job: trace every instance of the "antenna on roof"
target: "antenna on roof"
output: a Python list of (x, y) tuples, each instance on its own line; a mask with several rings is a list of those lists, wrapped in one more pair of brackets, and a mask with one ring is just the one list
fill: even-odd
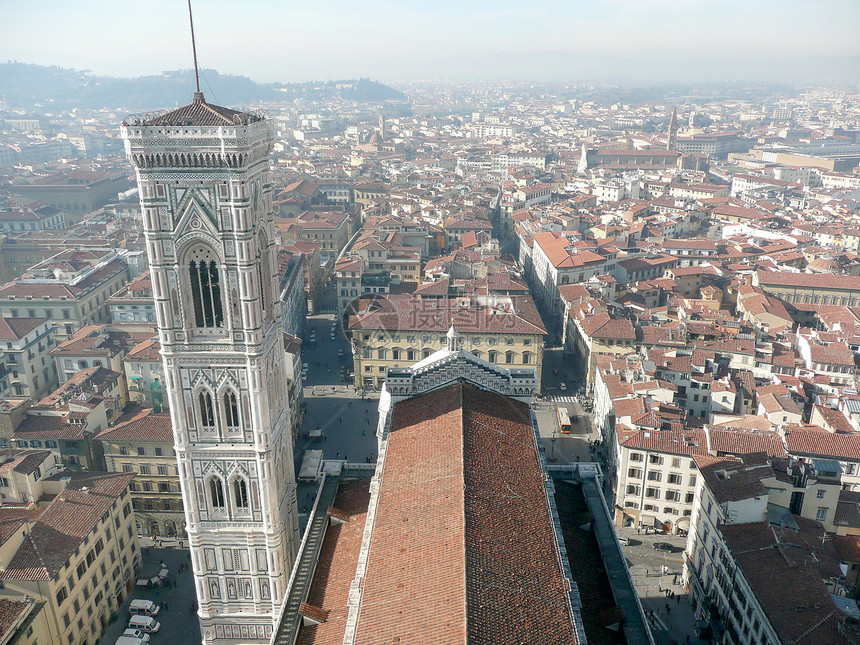
[(191, 35), (194, 67), (196, 87), (196, 91), (194, 97), (195, 100), (203, 100), (203, 96), (200, 90), (198, 64), (196, 50), (196, 44), (193, 23), (193, 17), (191, 5), (191, 0), (188, 0), (188, 5)]

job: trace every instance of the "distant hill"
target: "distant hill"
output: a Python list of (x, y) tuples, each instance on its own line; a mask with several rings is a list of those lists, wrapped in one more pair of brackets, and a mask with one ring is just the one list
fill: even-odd
[[(90, 109), (104, 108), (137, 111), (166, 108), (189, 102), (194, 88), (193, 72), (189, 70), (165, 72), (160, 75), (126, 78), (95, 76), (83, 71), (13, 62), (0, 63), (0, 92), (8, 107), (42, 111), (73, 108)], [(248, 105), (263, 101), (291, 100), (298, 98), (313, 100), (329, 100), (338, 98), (359, 102), (407, 102), (407, 97), (401, 92), (385, 85), (368, 79), (282, 84), (259, 84), (244, 76), (223, 75), (214, 70), (201, 70), (201, 88), (209, 101), (230, 106)]]

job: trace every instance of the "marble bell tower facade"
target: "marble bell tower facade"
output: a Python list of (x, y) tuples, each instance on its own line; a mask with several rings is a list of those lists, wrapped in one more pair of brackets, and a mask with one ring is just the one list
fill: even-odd
[(291, 434), (288, 425), (286, 362), (278, 296), (269, 156), (274, 142), (271, 122), (261, 115), (208, 104), (198, 91), (191, 104), (165, 113), (128, 117), (121, 128), (127, 155), (136, 171), (164, 365), (165, 393), (168, 398), (196, 590), (203, 643), (268, 643), (276, 624), (300, 541), (298, 524)]

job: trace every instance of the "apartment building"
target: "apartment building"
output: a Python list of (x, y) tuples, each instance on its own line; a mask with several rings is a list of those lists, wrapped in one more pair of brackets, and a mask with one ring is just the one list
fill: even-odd
[(607, 313), (605, 308), (592, 302), (569, 306), (565, 338), (565, 350), (573, 355), (575, 365), (579, 365), (581, 374), (589, 385), (593, 382), (597, 363), (597, 357), (605, 355), (627, 355), (635, 352), (636, 335), (635, 330), (630, 320), (626, 318), (613, 318)]
[(104, 446), (105, 461), (108, 471), (120, 473), (135, 473), (135, 478), (130, 487), (137, 525), (136, 530), (139, 535), (179, 537), (185, 537), (185, 519), (176, 458), (173, 448), (174, 437), (169, 413), (154, 413), (152, 409), (144, 409), (128, 419), (103, 431), (99, 437)]
[(52, 637), (45, 608), (45, 604), (27, 596), (23, 596), (16, 598), (0, 598), (0, 643), (11, 645), (38, 645), (51, 642)]
[(57, 327), (57, 340), (64, 340), (84, 325), (107, 322), (110, 314), (106, 301), (128, 281), (128, 266), (125, 260), (112, 251), (100, 249), (96, 250), (69, 250), (63, 251), (32, 267), (21, 277), (0, 287), (0, 316), (9, 318), (30, 317), (49, 317)]
[(49, 206), (44, 206), (37, 209), (13, 209), (0, 211), (0, 232), (13, 235), (25, 231), (54, 230), (66, 228), (64, 212), (60, 209)]
[(336, 256), (344, 247), (349, 239), (350, 231), (350, 219), (347, 214), (338, 212), (329, 212), (309, 211), (300, 215), (295, 224), (299, 231), (299, 240), (305, 242), (319, 243), (321, 247), (321, 254), (329, 256)]
[[(626, 440), (619, 442), (616, 461), (618, 470), (616, 524), (653, 528), (670, 533), (689, 530), (693, 502), (699, 475), (694, 456), (707, 454), (704, 431), (693, 428), (684, 429), (641, 430)], [(624, 413), (626, 409), (616, 403), (616, 415)]]
[(531, 262), (527, 264), (527, 271), (531, 281), (536, 301), (547, 314), (550, 328), (560, 333), (563, 326), (564, 304), (559, 294), (560, 285), (580, 283), (602, 274), (611, 273), (618, 253), (613, 249), (601, 251), (578, 247), (562, 233), (540, 232), (533, 235), (533, 245), (531, 255)]
[(102, 635), (112, 615), (116, 613), (131, 589), (140, 566), (140, 554), (135, 533), (135, 518), (129, 487), (135, 475), (118, 473), (65, 473), (53, 476), (45, 491), (57, 495), (44, 511), (6, 507), (0, 508), (0, 520), (9, 530), (4, 532), (0, 552), (0, 577), (3, 581), (0, 598), (13, 599), (25, 596), (43, 602), (50, 631), (57, 643), (65, 645), (96, 642)]
[(152, 408), (156, 413), (165, 410), (169, 402), (163, 392), (164, 377), (163, 360), (161, 354), (159, 341), (153, 337), (136, 344), (123, 359), (123, 372), (129, 397), (129, 401), (145, 408)]
[(56, 342), (55, 337), (56, 327), (50, 318), (0, 318), (0, 397), (28, 397), (37, 402), (58, 386), (57, 376), (50, 353)]
[(796, 348), (805, 369), (814, 374), (817, 380), (825, 380), (835, 386), (845, 386), (853, 383), (857, 372), (855, 365), (855, 353), (846, 342), (823, 342), (820, 335), (813, 331), (809, 333), (798, 333), (796, 339)]
[(419, 254), (402, 247), (398, 248), (382, 242), (372, 237), (366, 237), (356, 242), (351, 251), (337, 262), (334, 273), (339, 313), (344, 313), (349, 302), (362, 295), (371, 294), (390, 293), (392, 284), (417, 283), (421, 280), (421, 262)]
[(467, 216), (456, 216), (445, 219), (444, 226), (445, 240), (446, 248), (450, 250), (462, 245), (467, 236), (483, 233), (491, 234), (493, 229), (491, 222), (486, 218), (466, 215)]
[(280, 278), (278, 288), (279, 288), (283, 327), (285, 332), (292, 335), (302, 335), (305, 326), (308, 305), (304, 282), (306, 258), (301, 254), (294, 254), (279, 249), (277, 257)]
[(23, 449), (7, 448), (0, 457), (4, 461), (0, 465), (0, 504), (21, 504), (25, 505), (40, 501), (44, 494), (43, 483), (46, 479), (63, 470), (62, 460), (59, 453), (55, 450), (45, 449)]
[(663, 252), (680, 258), (680, 267), (697, 266), (701, 263), (713, 260), (717, 255), (717, 248), (714, 240), (708, 239), (672, 239), (663, 241), (662, 248)]
[(363, 258), (350, 254), (340, 259), (336, 264), (334, 272), (335, 282), (335, 288), (338, 304), (338, 313), (342, 314), (351, 301), (369, 291), (365, 291), (361, 281), (364, 268)]
[(304, 417), (305, 409), (303, 381), (301, 377), (302, 363), (302, 339), (285, 333), (284, 340), (284, 348), (286, 356), (286, 385), (289, 408), (289, 425), (294, 442), (298, 437), (300, 428)]
[(389, 194), (388, 187), (381, 183), (370, 181), (357, 183), (353, 188), (353, 201), (363, 207), (369, 207), (378, 201), (385, 200)]
[(698, 133), (687, 137), (678, 137), (675, 142), (675, 149), (681, 153), (696, 154), (702, 154), (719, 157), (725, 157), (731, 152), (748, 151), (751, 146), (749, 140), (741, 139), (737, 132)]
[(107, 301), (110, 313), (110, 321), (116, 324), (139, 323), (156, 324), (155, 305), (151, 279), (148, 271), (133, 280), (119, 291), (113, 294)]
[(381, 388), (389, 367), (404, 367), (428, 357), (434, 352), (447, 346), (446, 333), (453, 324), (461, 338), (461, 347), (482, 359), (509, 369), (535, 369), (539, 385), (541, 374), (545, 329), (532, 300), (527, 296), (490, 296), (417, 300), (407, 296), (363, 301), (361, 309), (349, 318), (348, 328), (352, 335), (356, 384), (368, 388)]
[(15, 417), (18, 425), (14, 427), (11, 439), (18, 447), (45, 448), (56, 449), (61, 455), (65, 465), (73, 469), (104, 470), (102, 447), (96, 436), (118, 416), (120, 409), (120, 374), (99, 366), (82, 370), (52, 393), (28, 409), (26, 415)]
[(471, 128), (473, 136), (480, 139), (487, 138), (512, 138), (517, 131), (517, 127), (511, 124), (497, 123), (472, 123)]
[(319, 192), (323, 194), (327, 203), (338, 204), (348, 204), (352, 202), (353, 198), (353, 192), (352, 185), (347, 182), (334, 179), (322, 179), (317, 182)]
[(856, 306), (860, 303), (860, 277), (847, 275), (829, 274), (794, 273), (758, 270), (753, 275), (753, 286), (760, 287), (766, 292), (789, 303), (800, 303), (804, 304)]
[(684, 571), (696, 616), (706, 624), (711, 632), (724, 632), (727, 642), (745, 645), (771, 645), (803, 642), (816, 643), (839, 643), (839, 625), (846, 617), (837, 608), (830, 594), (841, 592), (844, 579), (839, 556), (831, 539), (827, 539), (822, 522), (799, 515), (799, 508), (787, 508), (774, 502), (773, 491), (782, 487), (810, 486), (816, 493), (816, 514), (828, 515), (827, 488), (838, 488), (838, 479), (827, 481), (832, 474), (817, 482), (802, 481), (813, 472), (808, 465), (783, 460), (778, 464), (751, 455), (744, 460), (706, 457), (697, 459), (700, 471), (685, 554)]
[[(109, 324), (87, 325), (78, 330), (70, 337), (64, 340), (51, 350), (60, 384), (64, 383), (82, 369), (100, 366), (116, 372), (123, 372), (123, 360), (129, 352), (141, 342), (151, 339), (156, 336), (155, 326), (147, 323), (116, 325)], [(121, 408), (128, 401), (123, 382)]]

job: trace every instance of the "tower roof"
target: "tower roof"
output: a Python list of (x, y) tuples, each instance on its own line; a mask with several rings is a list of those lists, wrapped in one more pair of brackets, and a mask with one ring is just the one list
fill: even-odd
[(207, 103), (202, 92), (195, 92), (193, 101), (189, 104), (146, 120), (142, 125), (153, 126), (229, 126), (246, 124), (262, 120), (259, 115), (235, 110), (228, 108)]

